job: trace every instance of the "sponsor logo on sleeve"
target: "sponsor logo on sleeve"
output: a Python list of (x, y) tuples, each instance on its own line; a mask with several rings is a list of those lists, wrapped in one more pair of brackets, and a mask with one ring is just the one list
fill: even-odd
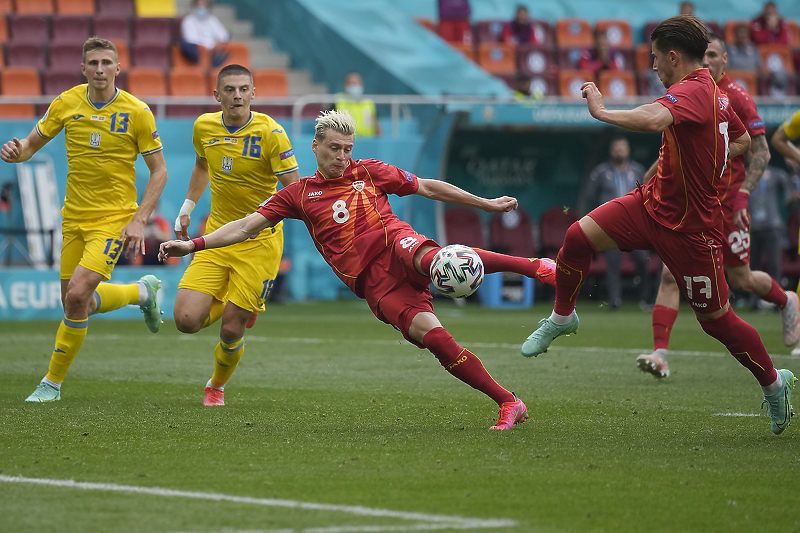
[(157, 139), (159, 138), (159, 134), (158, 134), (157, 130), (152, 133), (152, 137), (153, 139)]
[(760, 120), (756, 120), (750, 121), (747, 126), (751, 129), (755, 129), (764, 127), (765, 125), (764, 121), (759, 119)]
[(294, 156), (293, 148), (279, 154), (281, 160), (284, 160), (290, 157)]
[(678, 100), (675, 96), (670, 93), (668, 93), (664, 96), (673, 103), (677, 103), (678, 101)]
[(413, 176), (410, 172), (406, 171), (402, 171), (404, 172), (406, 181), (411, 182), (413, 182)]

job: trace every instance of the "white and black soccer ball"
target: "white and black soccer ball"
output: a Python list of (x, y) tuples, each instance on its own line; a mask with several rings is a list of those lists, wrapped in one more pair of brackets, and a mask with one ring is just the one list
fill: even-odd
[(439, 292), (453, 298), (460, 298), (472, 295), (478, 288), (482, 282), (484, 274), (483, 262), (479, 256), (471, 247), (456, 244), (443, 247), (435, 254), (431, 267), (430, 274), (433, 284)]

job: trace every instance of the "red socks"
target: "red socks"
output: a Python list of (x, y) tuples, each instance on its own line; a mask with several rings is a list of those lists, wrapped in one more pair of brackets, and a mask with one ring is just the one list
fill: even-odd
[[(518, 257), (501, 254), (476, 248), (473, 248), (482, 260), (484, 267), (484, 272), (488, 274), (498, 272), (513, 272), (526, 276), (533, 279), (540, 266), (540, 261), (537, 259)], [(421, 267), (424, 273), (429, 273), (432, 262), (435, 255), (441, 248), (436, 248), (426, 253), (421, 260)]]
[(575, 310), (575, 303), (581, 286), (585, 280), (592, 261), (592, 257), (595, 250), (577, 221), (571, 225), (565, 236), (564, 244), (557, 256), (556, 295), (554, 310), (556, 314), (567, 316)]
[(444, 328), (438, 327), (429, 331), (423, 338), (423, 344), (437, 359), (447, 371), (460, 380), (490, 397), (499, 405), (505, 402), (511, 402), (515, 401), (514, 395), (502, 387), (491, 377), (477, 357), (469, 351), (461, 347)]
[(774, 279), (771, 279), (772, 283), (770, 289), (767, 294), (761, 297), (765, 301), (772, 303), (776, 305), (781, 309), (784, 308), (788, 300), (786, 293), (785, 293)]
[(750, 325), (737, 316), (731, 307), (727, 313), (713, 320), (698, 320), (704, 331), (708, 334), (721, 342), (737, 360), (753, 374), (762, 387), (772, 384), (777, 378), (777, 374), (772, 362), (756, 330)]
[(654, 343), (654, 350), (663, 349), (667, 350), (672, 328), (678, 315), (678, 310), (659, 305), (655, 305), (652, 314), (652, 323)]

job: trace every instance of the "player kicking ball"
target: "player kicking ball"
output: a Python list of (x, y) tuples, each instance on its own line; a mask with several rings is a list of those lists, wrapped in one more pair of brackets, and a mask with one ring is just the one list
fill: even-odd
[[(450, 374), (492, 398), (500, 406), (498, 422), (490, 429), (507, 430), (529, 418), (525, 404), (492, 378), (475, 355), (459, 345), (443, 327), (434, 313), (429, 289), (431, 264), (440, 247), (437, 243), (417, 233), (393, 214), (386, 195), (415, 195), (492, 212), (504, 212), (517, 208), (517, 200), (508, 196), (492, 199), (478, 197), (445, 182), (420, 178), (389, 164), (373, 159), (353, 160), (351, 156), (355, 139), (355, 122), (348, 112), (328, 111), (317, 117), (312, 147), (318, 166), (317, 173), (281, 189), (254, 213), (226, 224), (210, 234), (188, 241), (173, 240), (161, 244), (159, 256), (162, 261), (205, 249), (223, 247), (242, 242), (287, 218), (299, 219), (305, 223), (319, 251), (340, 279), (358, 296), (366, 300), (376, 317), (398, 329), (408, 341), (420, 348), (427, 348)], [(512, 271), (551, 284), (555, 276), (552, 260), (514, 257), (476, 249), (486, 272)]]

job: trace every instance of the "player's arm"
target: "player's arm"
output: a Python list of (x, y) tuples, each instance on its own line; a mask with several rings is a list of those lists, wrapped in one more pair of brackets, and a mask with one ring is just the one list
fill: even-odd
[(770, 159), (770, 154), (765, 135), (760, 133), (751, 139), (751, 145), (747, 155), (748, 162), (745, 179), (742, 184), (734, 200), (733, 217), (733, 222), (736, 227), (746, 231), (749, 227), (750, 219), (747, 211), (749, 198), (750, 193), (756, 188)]
[(172, 257), (180, 257), (199, 250), (211, 248), (219, 248), (242, 242), (265, 229), (275, 224), (258, 212), (254, 212), (241, 219), (229, 222), (211, 233), (188, 241), (174, 240), (161, 243), (159, 251), (159, 260), (163, 262)]
[(139, 208), (133, 218), (122, 230), (120, 240), (125, 242), (126, 257), (131, 256), (135, 259), (139, 253), (144, 253), (145, 228), (148, 219), (156, 207), (167, 180), (167, 169), (162, 150), (142, 156), (150, 171), (150, 175)]
[(746, 131), (742, 136), (738, 137), (739, 138), (729, 140), (729, 147), (728, 160), (732, 159), (748, 151), (752, 143), (749, 135)]
[(605, 108), (602, 96), (599, 90), (593, 82), (586, 82), (582, 87), (582, 96), (586, 99), (589, 112), (596, 119), (609, 124), (633, 131), (642, 132), (661, 132), (674, 122), (672, 114), (665, 106), (659, 103), (646, 104), (630, 110), (609, 110)]
[(430, 199), (452, 204), (460, 205), (468, 207), (478, 208), (488, 212), (503, 212), (512, 210), (517, 208), (517, 200), (512, 197), (505, 196), (493, 199), (488, 199), (476, 196), (451, 184), (438, 180), (418, 178), (419, 187), (416, 194)]
[(44, 137), (34, 128), (27, 137), (21, 140), (15, 137), (3, 145), (0, 149), (0, 159), (9, 163), (15, 163), (27, 161), (51, 139)]
[(800, 164), (800, 149), (789, 139), (784, 130), (783, 125), (776, 130), (771, 139), (771, 143), (774, 148), (786, 158), (794, 161)]
[(300, 178), (299, 170), (294, 170), (294, 171), (278, 176), (278, 179), (283, 186), (285, 187), (292, 183), (298, 182)]
[(196, 159), (195, 164), (191, 173), (187, 194), (184, 202), (175, 221), (174, 232), (177, 239), (184, 239), (188, 240), (188, 228), (191, 223), (191, 212), (207, 187), (209, 182), (208, 162), (196, 155)]

